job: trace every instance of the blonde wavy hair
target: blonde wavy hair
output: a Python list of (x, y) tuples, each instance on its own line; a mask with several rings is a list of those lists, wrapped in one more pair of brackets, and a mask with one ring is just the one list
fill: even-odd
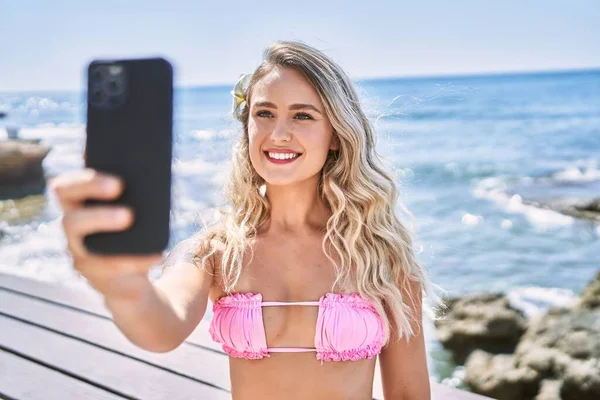
[[(221, 217), (219, 221), (197, 234), (198, 243), (203, 247), (201, 261), (204, 266), (208, 258), (218, 253), (219, 265), (215, 265), (226, 293), (233, 292), (244, 268), (243, 259), (247, 250), (253, 251), (250, 240), (270, 215), (270, 203), (260, 192), (260, 188), (265, 182), (252, 166), (249, 153), (248, 118), (253, 86), (264, 76), (275, 68), (291, 68), (301, 73), (314, 87), (321, 99), (340, 149), (330, 152), (320, 174), (318, 192), (333, 214), (327, 223), (322, 249), (336, 269), (336, 279), (331, 290), (347, 288), (349, 283), (358, 288), (358, 293), (372, 302), (384, 321), (386, 343), (394, 330), (407, 339), (415, 334), (411, 321), (417, 319), (413, 312), (416, 300), (421, 300), (424, 291), (426, 297), (440, 300), (430, 289), (430, 283), (425, 270), (418, 262), (413, 251), (411, 235), (396, 216), (397, 205), (412, 219), (412, 215), (398, 199), (398, 191), (393, 178), (385, 171), (375, 149), (375, 131), (361, 108), (358, 96), (349, 77), (338, 65), (321, 52), (301, 42), (280, 41), (272, 44), (265, 50), (263, 60), (253, 74), (247, 88), (245, 108), (234, 114), (242, 124), (243, 132), (233, 149), (231, 174), (225, 186), (225, 194), (231, 208), (220, 211)], [(434, 319), (436, 315), (425, 305), (423, 310)], [(340, 261), (339, 265), (329, 252), (334, 251)], [(411, 294), (419, 294), (415, 299)]]

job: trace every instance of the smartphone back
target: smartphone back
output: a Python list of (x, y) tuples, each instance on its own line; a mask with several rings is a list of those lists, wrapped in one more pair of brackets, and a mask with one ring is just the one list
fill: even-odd
[(135, 221), (132, 227), (123, 232), (97, 233), (86, 237), (83, 242), (89, 251), (104, 254), (149, 254), (162, 252), (168, 246), (171, 196), (172, 131), (173, 119), (173, 71), (171, 65), (163, 58), (94, 61), (88, 66), (86, 161), (86, 167), (121, 177), (126, 185), (121, 197), (115, 201), (109, 202), (90, 200), (85, 203), (91, 206), (98, 204), (126, 205), (134, 209)]

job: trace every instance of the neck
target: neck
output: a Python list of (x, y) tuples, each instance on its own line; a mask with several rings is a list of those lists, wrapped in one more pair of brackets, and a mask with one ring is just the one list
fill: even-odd
[(316, 176), (307, 180), (284, 186), (267, 184), (266, 191), (266, 196), (271, 206), (270, 216), (264, 226), (260, 229), (259, 233), (265, 233), (283, 235), (306, 235), (324, 232), (331, 212), (319, 195), (317, 190), (318, 176)]

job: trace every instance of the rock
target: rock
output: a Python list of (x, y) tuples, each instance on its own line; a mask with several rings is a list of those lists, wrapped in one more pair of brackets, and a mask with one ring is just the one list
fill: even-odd
[(587, 200), (559, 199), (550, 203), (549, 208), (562, 213), (576, 218), (589, 220), (597, 222), (600, 222), (600, 199)]
[[(566, 197), (556, 197), (558, 198), (544, 199), (533, 199), (523, 198), (521, 199), (522, 203), (528, 205), (543, 209), (549, 209), (575, 218), (589, 220), (593, 222), (600, 222), (600, 198), (594, 199), (585, 199)], [(510, 195), (517, 195), (518, 193), (509, 192)]]
[(558, 350), (537, 346), (530, 346), (520, 355), (517, 361), (518, 365), (525, 366), (535, 370), (543, 377), (546, 377), (560, 375), (566, 368), (571, 359), (566, 355)]
[(0, 142), (0, 199), (5, 198), (17, 198), (32, 194), (43, 193), (45, 186), (45, 180), (42, 162), (51, 149), (48, 146), (28, 140), (5, 140)]
[(458, 298), (449, 299), (444, 318), (435, 322), (439, 339), (446, 348), (452, 350), (455, 361), (459, 364), (463, 364), (468, 355), (475, 349), (482, 349), (492, 353), (509, 353), (513, 351), (526, 327), (526, 320), (522, 312), (511, 307), (507, 298), (500, 294), (477, 293)]
[(476, 350), (469, 356), (465, 366), (465, 383), (471, 388), (473, 392), (494, 398), (500, 400), (526, 400), (533, 399), (538, 392), (540, 381), (540, 377), (537, 371), (527, 367), (515, 368), (514, 361), (514, 356), (501, 354), (499, 355), (494, 355), (481, 350)]
[[(483, 383), (494, 382), (494, 391), (502, 393), (509, 392), (517, 392), (529, 396), (535, 387), (541, 388), (535, 400), (550, 399), (600, 399), (600, 314), (600, 308), (592, 311), (582, 310), (578, 311), (563, 309), (553, 309), (543, 316), (531, 322), (529, 327), (516, 348), (514, 355), (505, 357), (511, 357), (512, 367), (506, 360), (500, 369), (500, 361), (477, 362), (488, 369), (482, 377), (482, 373), (470, 375), (469, 385), (478, 390), (486, 390), (490, 388), (477, 381), (483, 378)], [(557, 385), (560, 389), (560, 396), (555, 396)], [(471, 369), (474, 362), (469, 358), (466, 363), (471, 365)], [(518, 376), (518, 379), (506, 380), (510, 376)], [(534, 371), (536, 374), (524, 374), (524, 371)], [(544, 380), (552, 381), (545, 384), (544, 388)], [(477, 392), (484, 394), (490, 395), (486, 392)], [(522, 397), (528, 399), (534, 397)]]
[(577, 360), (570, 364), (565, 373), (564, 379), (560, 394), (562, 399), (567, 400), (596, 400), (600, 399), (600, 358), (595, 358), (584, 361)]
[[(600, 399), (600, 280), (600, 271), (583, 291), (580, 302), (572, 308), (552, 308), (543, 315), (528, 322), (526, 331), (520, 338), (513, 354), (496, 354), (477, 349), (465, 361), (465, 382), (474, 392), (498, 399), (539, 400), (583, 400)], [(476, 294), (449, 301), (447, 319), (435, 323), (445, 343), (463, 353), (478, 342), (490, 347), (488, 342), (472, 332), (480, 334), (484, 326), (495, 326), (489, 321), (498, 321), (496, 314), (508, 313), (512, 310), (499, 294)], [(524, 323), (517, 316), (510, 325), (505, 318), (498, 318), (505, 323), (503, 333), (513, 332)], [(508, 341), (510, 336), (498, 336)]]
[(591, 212), (600, 213), (600, 199), (590, 201), (587, 205), (576, 207), (577, 208), (581, 211), (587, 211)]
[[(550, 312), (543, 316), (531, 322), (530, 326), (515, 350), (515, 355), (519, 366), (525, 363), (533, 368), (543, 365), (540, 360), (546, 358), (551, 368), (545, 372), (558, 375), (562, 374), (572, 359), (581, 359), (600, 358), (600, 309), (589, 311), (571, 311), (563, 310)], [(547, 351), (544, 356), (535, 355), (535, 352)]]
[(5, 127), (6, 133), (7, 131), (7, 136), (9, 140), (17, 140), (19, 135), (20, 128), (16, 126), (12, 125), (8, 125)]
[(42, 193), (41, 195), (32, 195), (17, 199), (0, 200), (0, 239), (2, 239), (2, 231), (4, 227), (13, 224), (27, 223), (28, 222), (39, 218), (43, 213), (47, 206), (47, 197)]
[(542, 381), (540, 389), (538, 394), (534, 400), (560, 400), (561, 398), (560, 392), (563, 381), (550, 379), (547, 379)]
[(578, 308), (587, 309), (594, 309), (600, 307), (600, 272), (599, 270), (595, 277), (586, 287), (583, 291), (581, 296), (580, 301), (577, 306)]

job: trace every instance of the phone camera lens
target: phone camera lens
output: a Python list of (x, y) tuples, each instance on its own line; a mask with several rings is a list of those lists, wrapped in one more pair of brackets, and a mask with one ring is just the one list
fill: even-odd
[(109, 77), (104, 83), (104, 87), (107, 93), (111, 95), (119, 95), (123, 90), (123, 84), (122, 80), (118, 77)]
[(94, 83), (100, 83), (104, 79), (106, 75), (106, 70), (102, 67), (96, 67), (91, 73), (91, 78)]
[(90, 104), (99, 107), (103, 106), (106, 101), (106, 94), (102, 89), (101, 87), (96, 87), (91, 90), (89, 98)]

